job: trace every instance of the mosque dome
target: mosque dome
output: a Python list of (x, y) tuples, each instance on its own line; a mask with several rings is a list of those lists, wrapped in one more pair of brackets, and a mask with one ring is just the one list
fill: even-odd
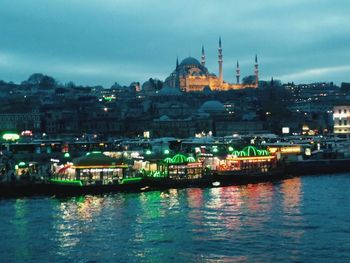
[(180, 66), (201, 66), (200, 62), (196, 59), (192, 57), (188, 57), (184, 59), (183, 59), (180, 64)]
[(155, 91), (155, 89), (154, 84), (153, 84), (149, 81), (147, 81), (143, 83), (142, 86), (142, 90), (146, 92), (151, 92)]
[(182, 95), (181, 91), (177, 88), (174, 88), (167, 86), (165, 87), (164, 87), (158, 92), (158, 96), (180, 96)]
[(163, 115), (158, 119), (161, 121), (170, 121), (170, 119), (167, 115)]
[(215, 100), (211, 100), (204, 103), (203, 104), (200, 108), (200, 111), (208, 113), (221, 113), (225, 111), (225, 109), (224, 105), (220, 102)]

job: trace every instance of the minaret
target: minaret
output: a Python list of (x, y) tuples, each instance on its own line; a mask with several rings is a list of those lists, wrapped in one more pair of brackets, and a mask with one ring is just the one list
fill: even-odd
[(201, 64), (204, 68), (205, 66), (205, 56), (204, 47), (202, 44), (202, 49)]
[(180, 87), (179, 74), (179, 63), (178, 58), (177, 56), (176, 63), (176, 68), (175, 72), (176, 70), (175, 79), (174, 86), (175, 88), (179, 88)]
[(259, 79), (258, 74), (259, 73), (258, 66), (258, 59), (256, 54), (255, 59), (255, 81), (256, 87), (258, 87), (258, 83)]
[(218, 55), (219, 71), (219, 77), (220, 87), (222, 86), (223, 80), (223, 74), (222, 69), (223, 59), (221, 42), (221, 38), (220, 36), (219, 41)]
[(240, 82), (240, 69), (239, 62), (237, 59), (236, 72), (236, 83), (239, 84)]

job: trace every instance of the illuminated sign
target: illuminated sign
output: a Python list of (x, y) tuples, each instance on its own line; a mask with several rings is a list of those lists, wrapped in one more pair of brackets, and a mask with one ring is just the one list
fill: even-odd
[(190, 168), (198, 168), (202, 167), (202, 163), (198, 162), (196, 163), (189, 163), (186, 165)]
[(14, 141), (19, 139), (20, 137), (18, 134), (14, 133), (6, 133), (4, 134), (3, 134), (2, 138), (7, 141)]
[(82, 172), (111, 172), (120, 170), (120, 168), (113, 169), (113, 168), (94, 168), (90, 169), (83, 169)]
[(285, 134), (289, 134), (290, 132), (290, 128), (288, 127), (282, 127), (282, 133)]
[(24, 136), (33, 136), (32, 131), (28, 130), (24, 131), (22, 131), (21, 135)]
[(264, 156), (248, 157), (240, 157), (228, 156), (227, 159), (228, 161), (245, 160), (249, 160), (255, 162), (253, 161), (258, 162), (260, 162), (266, 160), (271, 160), (277, 158), (274, 156)]
[(285, 146), (281, 147), (268, 147), (268, 151), (271, 153), (276, 153), (278, 151), (285, 154), (300, 153), (301, 153), (301, 146)]
[(281, 147), (280, 150), (281, 153), (301, 153), (301, 147), (299, 146), (292, 146), (290, 147)]

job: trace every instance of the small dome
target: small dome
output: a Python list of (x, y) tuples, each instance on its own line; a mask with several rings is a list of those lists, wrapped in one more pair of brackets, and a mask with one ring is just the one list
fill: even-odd
[(205, 102), (200, 108), (200, 111), (208, 113), (221, 113), (225, 111), (225, 109), (224, 105), (220, 102), (215, 100)]
[(167, 86), (168, 87), (164, 87), (158, 92), (158, 96), (181, 96), (182, 94), (180, 90), (176, 88), (169, 87)]
[(183, 59), (180, 64), (180, 66), (201, 66), (200, 62), (196, 59), (192, 57), (188, 57), (184, 59)]
[(169, 121), (170, 119), (167, 115), (163, 115), (158, 119), (161, 121)]
[(142, 84), (142, 90), (147, 92), (151, 92), (155, 91), (155, 87), (153, 83), (152, 84), (149, 80), (145, 82)]
[(74, 166), (84, 166), (91, 167), (96, 166), (107, 167), (120, 164), (120, 162), (118, 159), (107, 156), (102, 153), (98, 152), (93, 152), (85, 156), (78, 158), (74, 160), (73, 161)]
[(172, 161), (172, 163), (177, 164), (186, 163), (187, 161), (187, 157), (185, 155), (181, 154), (175, 154), (177, 155), (173, 156)]

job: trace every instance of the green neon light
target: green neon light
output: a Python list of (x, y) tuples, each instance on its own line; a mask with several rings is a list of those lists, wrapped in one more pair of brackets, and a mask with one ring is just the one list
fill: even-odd
[(229, 146), (228, 149), (231, 153), (232, 152), (234, 151), (234, 148), (231, 146)]
[(70, 155), (67, 151), (64, 155), (65, 158), (69, 158), (70, 156)]
[(26, 165), (25, 162), (21, 161), (23, 162), (19, 162), (18, 164), (19, 168), (21, 165), (22, 167)]
[(101, 154), (103, 152), (99, 151), (92, 151), (93, 154)]
[(2, 138), (7, 141), (14, 141), (19, 139), (20, 137), (18, 134), (14, 133), (6, 133), (4, 134), (3, 134)]
[(243, 151), (239, 151), (239, 155), (237, 156), (248, 156), (246, 152), (242, 150)]
[(87, 156), (91, 154), (90, 152), (87, 152), (86, 155)]
[(233, 151), (232, 154), (240, 157), (259, 156), (268, 156), (270, 155), (268, 151), (266, 150), (260, 150), (253, 146), (246, 146), (240, 151), (236, 151), (238, 150)]
[(233, 155), (238, 156), (240, 156), (240, 151), (236, 150), (233, 152)]
[(111, 101), (115, 99), (115, 97), (110, 96), (108, 97), (103, 97), (105, 101)]
[(219, 152), (218, 151), (218, 149), (217, 148), (213, 148), (212, 152), (213, 151), (215, 153)]
[(164, 152), (164, 154), (169, 154), (171, 152), (167, 149), (165, 149)]
[(156, 178), (166, 177), (167, 175), (167, 173), (166, 172), (157, 170), (158, 171), (148, 171), (146, 174), (146, 176)]
[(264, 156), (269, 156), (270, 155), (269, 151), (265, 150), (260, 150), (261, 155)]
[(149, 155), (152, 154), (151, 150), (146, 150), (145, 154)]
[(172, 159), (173, 163), (178, 164), (182, 163), (186, 163), (187, 161), (187, 159), (185, 155), (181, 154), (176, 154)]
[(163, 160), (165, 163), (173, 163), (173, 162), (172, 158), (168, 157)]
[(66, 180), (54, 179), (50, 179), (50, 182), (56, 184), (70, 185), (75, 186), (83, 186), (82, 181), (80, 180)]
[(140, 182), (142, 179), (142, 177), (135, 177), (131, 178), (126, 178), (122, 179), (121, 184), (130, 183)]
[(258, 153), (258, 149), (257, 151), (256, 147), (252, 146), (247, 146), (241, 151), (243, 151), (247, 154), (244, 156), (257, 156), (259, 155)]
[(196, 159), (194, 157), (190, 156), (186, 159), (187, 161), (187, 162), (191, 163), (196, 162)]

